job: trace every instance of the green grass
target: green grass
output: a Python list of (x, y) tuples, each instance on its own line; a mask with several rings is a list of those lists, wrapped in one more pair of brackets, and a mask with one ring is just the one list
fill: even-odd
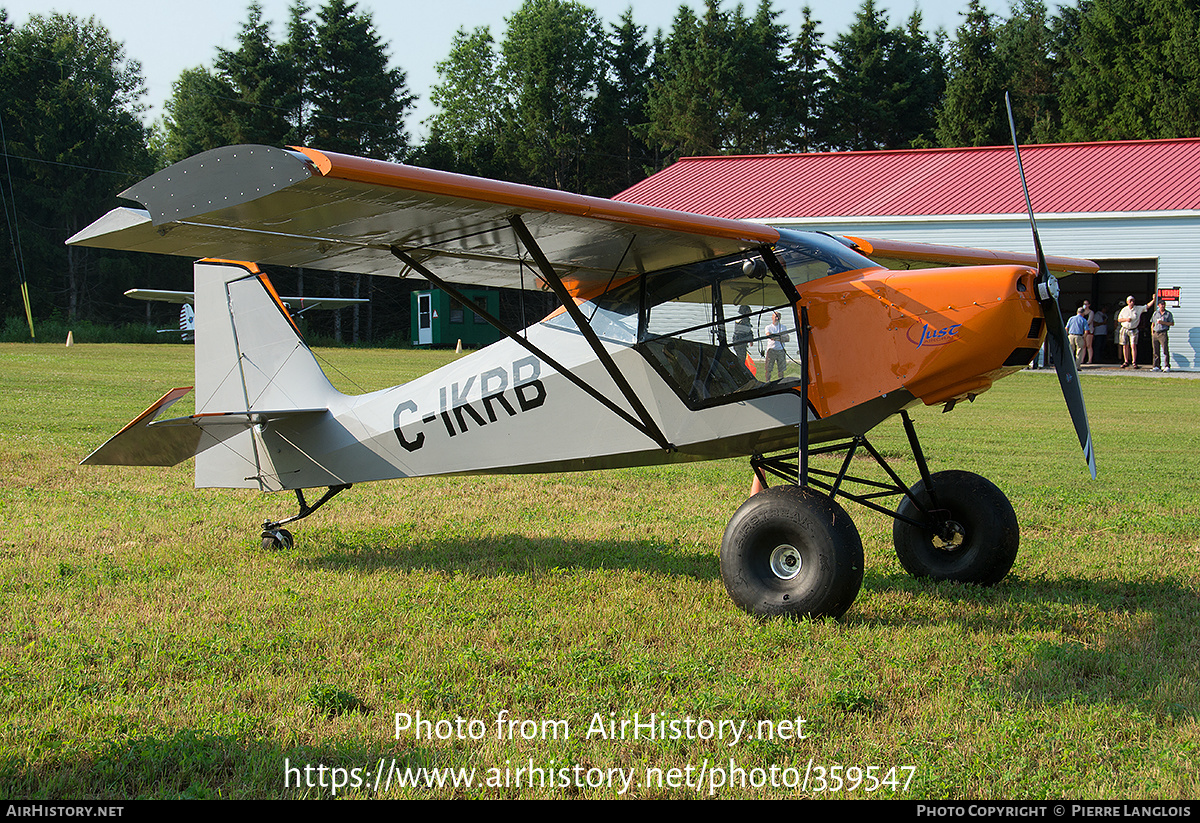
[[(192, 489), (191, 462), (169, 469), (77, 466), (79, 460), (173, 385), (190, 385), (192, 349), (185, 345), (0, 345), (0, 796), (40, 798), (201, 797), (327, 797), (333, 777), (371, 779), (378, 766), (473, 768), (501, 785), (421, 789), (339, 786), (338, 797), (615, 797), (608, 769), (636, 770), (633, 797), (695, 797), (710, 790), (670, 785), (670, 771), (737, 765), (746, 784), (716, 786), (718, 797), (1197, 798), (1200, 731), (1200, 499), (1193, 468), (1200, 445), (1200, 381), (1083, 377), (1102, 479), (1089, 481), (1053, 377), (1019, 373), (951, 414), (920, 408), (913, 414), (932, 468), (978, 471), (1006, 490), (1022, 523), (1021, 551), (1011, 576), (994, 589), (916, 581), (903, 572), (891, 548), (890, 519), (848, 504), (863, 537), (867, 566), (862, 593), (841, 621), (754, 620), (728, 602), (715, 556), (726, 522), (750, 489), (745, 460), (574, 475), (424, 479), (357, 486), (296, 527), (293, 550), (263, 551), (256, 524), (294, 509), (290, 496)], [(401, 382), (454, 358), (447, 352), (323, 351), (339, 388), (365, 391)], [(608, 739), (586, 731), (598, 722), (651, 716), (785, 728), (775, 739)], [(917, 479), (899, 426), (888, 422), (872, 438), (905, 478)], [(584, 785), (514, 785), (510, 772), (531, 764)], [(285, 766), (324, 766), (325, 788), (285, 786)], [(808, 790), (760, 784), (773, 770), (780, 781), (809, 776)], [(420, 712), (427, 734), (395, 727)], [(497, 717), (517, 721), (497, 739)]]

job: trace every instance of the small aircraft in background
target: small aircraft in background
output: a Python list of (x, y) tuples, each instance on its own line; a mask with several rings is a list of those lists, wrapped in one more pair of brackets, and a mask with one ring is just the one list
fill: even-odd
[[(151, 302), (163, 302), (181, 305), (179, 325), (179, 332), (183, 342), (190, 342), (193, 338), (195, 329), (194, 292), (183, 291), (140, 289), (129, 289), (123, 294), (133, 299)], [(294, 317), (311, 310), (335, 310), (357, 304), (364, 304), (370, 301), (365, 298), (339, 298), (282, 297), (281, 301), (285, 307)], [(160, 329), (158, 333), (175, 333), (174, 329)]]
[[(194, 415), (158, 419), (188, 388), (170, 391), (82, 462), (88, 464), (171, 465), (196, 456), (196, 486), (295, 491), (299, 512), (262, 525), (263, 546), (292, 545), (286, 525), (308, 516), (353, 483), (428, 475), (575, 471), (749, 456), (756, 491), (729, 520), (720, 551), (721, 576), (736, 605), (756, 615), (840, 616), (862, 586), (864, 554), (858, 531), (838, 499), (852, 501), (894, 517), (893, 541), (902, 564), (914, 575), (991, 585), (1006, 577), (1018, 551), (1019, 527), (1012, 506), (995, 484), (965, 471), (929, 472), (908, 409), (921, 405), (953, 408), (1027, 365), (1047, 337), (1087, 463), (1095, 471), (1090, 431), (1057, 304), (1055, 273), (1096, 272), (1091, 261), (960, 248), (836, 237), (665, 210), (308, 149), (237, 146), (209, 151), (167, 168), (121, 194), (143, 208), (117, 208), (72, 238), (69, 243), (204, 258), (195, 263), (196, 350)], [(506, 339), (406, 384), (353, 397), (332, 388), (259, 263), (426, 279), (497, 327)], [(460, 293), (463, 284), (549, 291), (558, 297), (558, 310), (522, 329), (508, 326)], [(875, 426), (899, 414), (921, 477), (906, 484), (866, 437)], [(753, 349), (789, 337), (793, 364), (773, 380), (752, 357)], [(885, 482), (850, 475), (853, 456), (867, 452), (891, 478)], [(810, 455), (843, 453), (837, 472), (810, 467)], [(324, 495), (311, 505), (303, 492), (324, 487)]]

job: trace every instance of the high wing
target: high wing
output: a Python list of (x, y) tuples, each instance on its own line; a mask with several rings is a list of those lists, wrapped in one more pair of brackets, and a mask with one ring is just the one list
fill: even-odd
[(308, 149), (289, 150), (260, 146), (233, 146), (208, 151), (164, 169), (120, 194), (144, 209), (117, 208), (67, 241), (73, 244), (205, 258), (246, 259), (261, 264), (397, 276), (410, 273), (392, 252), (399, 250), (416, 263), (436, 268), (441, 279), (461, 284), (545, 289), (519, 235), (526, 229), (572, 295), (591, 294), (632, 275), (775, 243), (778, 231), (759, 224), (708, 217)]
[[(285, 307), (298, 313), (310, 310), (333, 310), (370, 302), (368, 298), (294, 297), (279, 297)], [(155, 290), (149, 289), (131, 289), (124, 292), (125, 296), (135, 299), (152, 302), (163, 302), (175, 304), (195, 305), (195, 292), (189, 291)]]
[[(850, 241), (855, 249), (878, 264), (890, 269), (910, 269), (984, 265), (1013, 264), (1037, 268), (1038, 260), (1036, 253), (1009, 252), (947, 245), (916, 243), (903, 241), (847, 236), (846, 240)], [(1047, 257), (1046, 262), (1050, 270), (1062, 275), (1077, 273), (1095, 274), (1099, 268), (1093, 261), (1061, 257)]]

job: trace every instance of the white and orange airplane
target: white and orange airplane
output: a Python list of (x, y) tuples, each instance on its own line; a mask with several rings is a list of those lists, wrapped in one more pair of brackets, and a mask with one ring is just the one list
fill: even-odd
[[(138, 289), (125, 290), (124, 295), (133, 299), (149, 302), (163, 302), (181, 306), (178, 332), (185, 343), (193, 339), (195, 328), (195, 315), (194, 310), (195, 296), (193, 291)], [(315, 310), (336, 310), (358, 304), (365, 304), (370, 302), (368, 298), (314, 297), (293, 296), (280, 298), (281, 302), (293, 317)], [(171, 329), (162, 329), (158, 333), (176, 333)]]
[[(929, 472), (907, 409), (923, 404), (952, 408), (1028, 364), (1048, 336), (1087, 463), (1095, 467), (1086, 415), (1056, 302), (1055, 272), (1095, 272), (1090, 261), (859, 239), (790, 231), (312, 150), (240, 146), (212, 150), (167, 168), (122, 193), (142, 208), (117, 208), (71, 239), (69, 243), (203, 258), (195, 264), (196, 345), (195, 414), (158, 419), (187, 389), (173, 389), (82, 462), (89, 464), (171, 465), (195, 456), (195, 486), (295, 491), (300, 512), (262, 527), (264, 546), (292, 544), (284, 525), (299, 520), (354, 483), (439, 474), (559, 472), (748, 456), (756, 490), (730, 520), (719, 552), (722, 577), (734, 602), (755, 615), (840, 616), (855, 599), (863, 577), (862, 541), (838, 499), (854, 501), (895, 517), (894, 542), (901, 562), (914, 575), (991, 585), (1006, 577), (1018, 549), (1018, 520), (1003, 493), (986, 479), (963, 471)], [(476, 305), (471, 308), (506, 334), (502, 341), (401, 386), (352, 397), (331, 387), (259, 264), (423, 278), (469, 306), (461, 285), (553, 291), (559, 310), (525, 328), (512, 328)], [(875, 425), (900, 414), (921, 476), (914, 485), (905, 484), (866, 440)], [(849, 476), (852, 455), (866, 450), (892, 479), (885, 483)], [(844, 452), (840, 472), (809, 468), (810, 454)], [(781, 345), (773, 377), (758, 356)], [(310, 506), (303, 491), (322, 488), (325, 494)], [(895, 510), (875, 501), (898, 496)]]

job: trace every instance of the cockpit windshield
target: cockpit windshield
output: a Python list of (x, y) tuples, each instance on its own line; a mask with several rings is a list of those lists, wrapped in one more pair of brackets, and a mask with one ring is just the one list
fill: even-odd
[[(579, 305), (598, 337), (635, 346), (689, 406), (696, 407), (741, 399), (745, 396), (798, 385), (800, 351), (795, 308), (796, 286), (818, 277), (875, 265), (828, 235), (781, 232), (781, 240), (772, 250), (788, 276), (779, 278), (760, 252), (756, 250), (644, 274), (617, 285), (598, 297)], [(575, 324), (567, 314), (561, 314), (545, 322), (572, 330)]]

